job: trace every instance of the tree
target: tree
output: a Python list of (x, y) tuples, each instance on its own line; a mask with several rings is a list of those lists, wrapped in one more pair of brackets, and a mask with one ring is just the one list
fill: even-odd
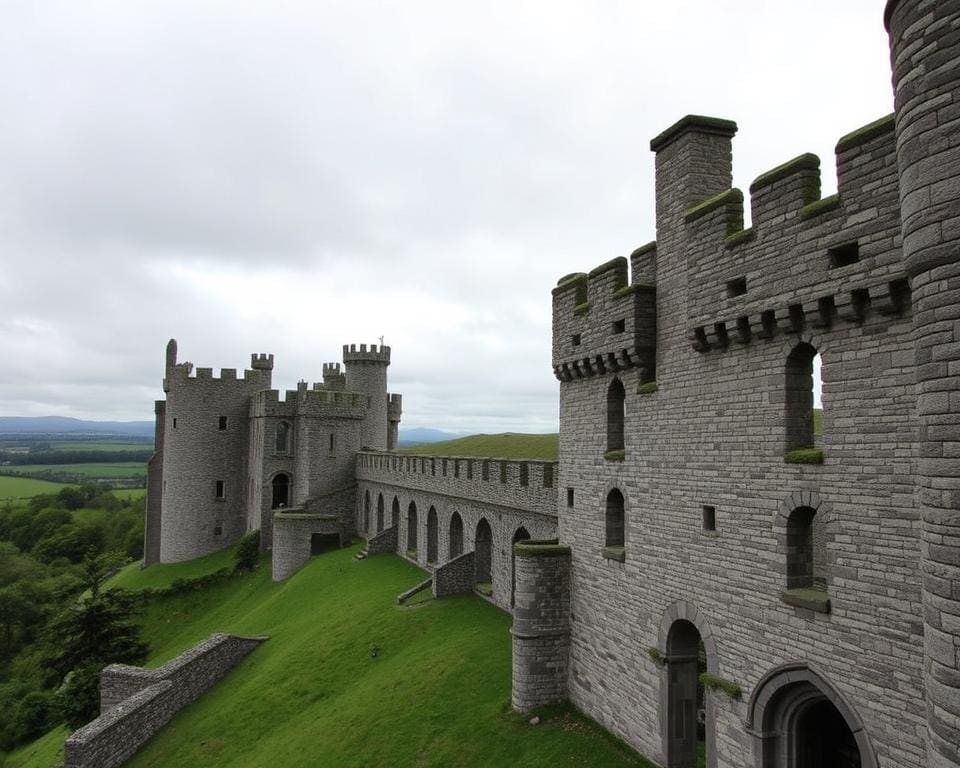
[(260, 535), (260, 531), (256, 530), (248, 533), (243, 536), (240, 541), (235, 556), (235, 570), (243, 572), (246, 571), (251, 571), (256, 567), (259, 555)]
[(118, 555), (95, 555), (91, 553), (81, 562), (81, 579), (86, 591), (82, 597), (55, 618), (48, 627), (48, 639), (51, 650), (48, 663), (63, 679), (59, 694), (63, 714), (75, 726), (96, 717), (99, 709), (99, 695), (96, 681), (102, 668), (111, 663), (139, 664), (146, 658), (149, 646), (140, 639), (140, 628), (134, 621), (138, 601), (136, 595), (120, 589), (103, 590), (103, 584), (120, 562)]

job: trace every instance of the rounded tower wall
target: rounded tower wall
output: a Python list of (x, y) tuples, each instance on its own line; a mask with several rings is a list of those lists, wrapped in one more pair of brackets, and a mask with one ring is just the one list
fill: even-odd
[(344, 345), (343, 354), (347, 390), (361, 393), (367, 396), (366, 406), (367, 410), (361, 433), (361, 445), (372, 449), (385, 450), (388, 446), (388, 415), (387, 368), (390, 363), (390, 346)]

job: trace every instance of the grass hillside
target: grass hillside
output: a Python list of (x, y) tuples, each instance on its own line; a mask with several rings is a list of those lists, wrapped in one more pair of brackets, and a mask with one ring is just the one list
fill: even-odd
[(543, 434), (503, 433), (490, 435), (480, 434), (447, 441), (421, 444), (400, 449), (399, 453), (468, 457), (492, 458), (558, 460), (559, 451), (558, 433)]
[[(204, 697), (182, 712), (127, 765), (133, 768), (168, 766), (214, 767), (307, 766), (626, 766), (653, 767), (590, 721), (566, 708), (546, 710), (537, 726), (509, 710), (511, 663), (510, 617), (473, 595), (426, 601), (410, 608), (395, 606), (394, 596), (421, 580), (424, 573), (401, 558), (387, 554), (356, 562), (356, 546), (318, 556), (284, 584), (272, 584), (266, 558), (255, 573), (217, 583), (207, 589), (158, 600), (144, 614), (144, 631), (152, 646), (151, 667), (161, 664), (214, 631), (271, 635), (270, 639)], [(3, 768), (53, 768), (65, 732), (59, 730), (10, 756)], [(170, 566), (163, 576), (171, 580), (182, 566)]]

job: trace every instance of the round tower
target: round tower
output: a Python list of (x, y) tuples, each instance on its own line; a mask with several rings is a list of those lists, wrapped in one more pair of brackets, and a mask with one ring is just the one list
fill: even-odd
[(388, 446), (387, 368), (390, 363), (390, 346), (361, 345), (343, 345), (343, 357), (347, 390), (367, 395), (367, 412), (362, 431), (361, 445), (370, 449), (386, 450)]
[(956, 589), (960, 581), (960, 298), (960, 143), (957, 139), (960, 116), (960, 42), (957, 31), (960, 21), (960, 0), (889, 0), (884, 17), (890, 37), (894, 89), (904, 260), (911, 281), (917, 374), (919, 460), (917, 482), (922, 524), (922, 560), (924, 623), (924, 684), (927, 700), (928, 736), (927, 766), (937, 768), (960, 766), (960, 594)]
[(522, 712), (566, 699), (569, 648), (570, 584), (571, 547), (554, 543), (526, 541), (514, 545), (516, 585), (512, 635), (512, 707)]

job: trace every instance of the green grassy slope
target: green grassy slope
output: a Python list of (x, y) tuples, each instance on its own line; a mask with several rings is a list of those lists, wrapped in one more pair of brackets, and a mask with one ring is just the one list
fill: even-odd
[[(272, 637), (203, 698), (182, 712), (127, 765), (137, 768), (172, 766), (249, 768), (263, 766), (626, 766), (653, 767), (591, 722), (567, 709), (548, 710), (537, 727), (509, 711), (511, 648), (509, 616), (476, 597), (460, 596), (404, 608), (394, 605), (394, 596), (423, 578), (422, 571), (392, 554), (355, 561), (356, 547), (315, 557), (303, 570), (284, 583), (272, 584), (266, 559), (254, 574), (218, 583), (206, 590), (164, 599), (148, 609), (144, 619), (145, 633), (154, 646), (149, 664), (157, 666), (216, 630)], [(3, 768), (49, 768), (35, 741), (33, 758), (21, 760), (19, 752)]]
[(557, 460), (559, 447), (558, 434), (537, 434), (505, 433), (489, 435), (482, 434), (446, 441), (416, 445), (400, 449), (399, 453), (445, 456), (480, 457), (495, 458)]
[(147, 588), (160, 588), (168, 586), (176, 579), (188, 579), (212, 573), (223, 568), (233, 568), (234, 556), (237, 546), (232, 546), (206, 556), (180, 563), (154, 565), (146, 569), (142, 569), (139, 561), (130, 564), (123, 568), (108, 581), (107, 587), (118, 587), (131, 590), (139, 590)]

